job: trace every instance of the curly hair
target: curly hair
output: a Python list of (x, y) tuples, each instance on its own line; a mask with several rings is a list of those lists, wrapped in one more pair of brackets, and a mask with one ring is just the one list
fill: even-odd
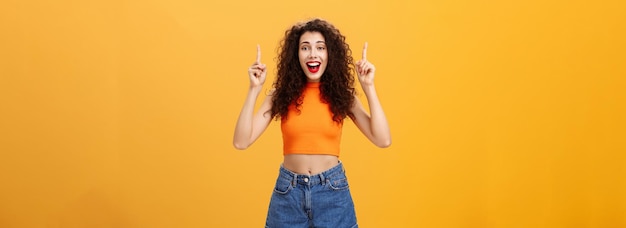
[(326, 69), (320, 79), (320, 90), (322, 101), (329, 104), (335, 122), (342, 123), (345, 118), (349, 117), (353, 118), (353, 114), (349, 111), (354, 101), (355, 90), (353, 85), (355, 80), (352, 73), (354, 64), (349, 46), (345, 41), (345, 37), (333, 25), (326, 21), (321, 19), (314, 19), (309, 21), (298, 23), (286, 30), (284, 39), (280, 42), (277, 60), (277, 77), (273, 84), (274, 90), (272, 101), (271, 116), (276, 119), (287, 117), (288, 107), (293, 103), (299, 112), (302, 104), (302, 93), (307, 82), (307, 78), (299, 62), (298, 53), (300, 36), (306, 32), (318, 32), (323, 35), (327, 47), (328, 55), (328, 61)]

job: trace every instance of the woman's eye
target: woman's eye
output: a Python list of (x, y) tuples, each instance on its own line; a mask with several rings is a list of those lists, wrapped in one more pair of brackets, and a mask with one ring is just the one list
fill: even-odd
[(318, 50), (325, 50), (325, 47), (318, 47)]
[(303, 47), (300, 49), (304, 51), (308, 50), (308, 47)]

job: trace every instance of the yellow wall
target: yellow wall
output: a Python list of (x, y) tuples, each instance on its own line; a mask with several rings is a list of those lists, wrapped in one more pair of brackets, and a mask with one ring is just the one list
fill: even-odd
[(394, 142), (390, 149), (376, 149), (348, 121), (344, 129), (342, 159), (347, 167), (361, 227), (626, 227), (626, 61), (624, 1), (452, 1), (203, 1), (193, 0), (173, 1), (34, 1), (4, 0), (0, 8), (0, 227), (263, 227), (271, 189), (281, 160), (280, 126), (274, 122), (261, 138), (247, 151), (236, 151), (231, 145), (233, 128), (248, 86), (247, 67), (254, 61), (257, 42), (263, 49), (262, 61), (271, 67), (267, 87), (274, 78), (277, 43), (289, 25), (314, 16), (332, 21), (346, 36), (357, 58), (365, 41), (369, 42), (368, 59), (377, 65), (376, 85), (391, 126)]

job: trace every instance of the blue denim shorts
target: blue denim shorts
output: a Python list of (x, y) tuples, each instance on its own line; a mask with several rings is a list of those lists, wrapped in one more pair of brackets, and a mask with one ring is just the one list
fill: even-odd
[(349, 189), (348, 183), (342, 163), (340, 163), (334, 167), (317, 175), (307, 175), (297, 174), (286, 169), (281, 165), (275, 187), (270, 202), (265, 228), (308, 228), (312, 227), (319, 228), (325, 227), (332, 228), (358, 228), (355, 213), (354, 204)]

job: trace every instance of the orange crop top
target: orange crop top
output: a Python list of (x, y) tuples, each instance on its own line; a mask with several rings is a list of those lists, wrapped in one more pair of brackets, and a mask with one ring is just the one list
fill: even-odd
[(318, 83), (312, 82), (308, 82), (302, 94), (302, 103), (299, 113), (294, 104), (290, 105), (287, 117), (282, 119), (281, 123), (281, 127), (283, 138), (283, 155), (294, 154), (319, 154), (339, 156), (340, 148), (340, 142), (342, 130), (342, 124), (333, 121), (332, 114), (328, 104), (322, 101)]

